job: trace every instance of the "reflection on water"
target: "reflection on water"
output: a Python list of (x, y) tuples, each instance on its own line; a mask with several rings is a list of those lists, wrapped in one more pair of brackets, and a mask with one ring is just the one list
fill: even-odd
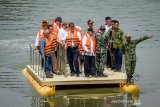
[(93, 94), (75, 95), (69, 95), (63, 96), (51, 97), (45, 98), (47, 97), (32, 97), (32, 107), (109, 107), (128, 107), (128, 106), (132, 107), (136, 107), (136, 105), (140, 105), (141, 103), (139, 99), (139, 96), (135, 94), (123, 93), (111, 93), (107, 94)]

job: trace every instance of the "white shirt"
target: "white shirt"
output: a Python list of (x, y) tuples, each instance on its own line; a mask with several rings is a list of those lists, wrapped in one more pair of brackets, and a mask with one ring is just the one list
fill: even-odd
[(59, 30), (58, 36), (58, 40), (65, 40), (68, 34), (67, 35), (67, 31), (62, 28)]
[[(79, 39), (80, 42), (81, 40), (81, 35), (79, 31), (77, 31), (77, 35)], [(74, 47), (74, 44), (73, 39), (72, 40), (72, 47)], [(74, 35), (73, 34), (75, 33), (71, 33), (72, 38), (73, 38), (73, 37)], [(68, 32), (67, 35), (65, 39), (65, 41), (68, 35)]]
[(40, 32), (40, 34), (39, 33), (39, 31), (38, 31), (35, 43), (35, 46), (39, 46), (39, 39), (40, 35), (41, 35), (42, 35), (44, 30), (42, 29)]
[(112, 26), (106, 25), (105, 26), (105, 30), (106, 28), (105, 33), (108, 32), (109, 29), (113, 27)]
[(82, 46), (85, 51), (84, 53), (81, 53), (84, 55), (95, 56), (94, 49), (94, 44), (92, 39), (93, 35), (91, 38), (88, 34), (86, 35), (90, 38), (91, 44), (91, 51), (90, 49), (91, 53), (90, 54), (86, 52), (90, 52), (89, 51), (89, 50), (86, 45), (87, 41), (87, 37), (85, 36), (83, 37), (82, 42)]

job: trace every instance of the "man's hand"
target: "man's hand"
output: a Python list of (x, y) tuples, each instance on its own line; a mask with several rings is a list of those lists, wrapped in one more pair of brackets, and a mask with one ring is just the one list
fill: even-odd
[(42, 59), (44, 59), (44, 53), (42, 56)]
[(37, 50), (37, 46), (36, 47), (35, 45), (34, 50)]
[(65, 49), (66, 51), (68, 46), (67, 45), (67, 44), (64, 45)]
[(89, 51), (85, 53), (91, 54), (91, 51)]
[(149, 38), (153, 38), (154, 35), (150, 35)]

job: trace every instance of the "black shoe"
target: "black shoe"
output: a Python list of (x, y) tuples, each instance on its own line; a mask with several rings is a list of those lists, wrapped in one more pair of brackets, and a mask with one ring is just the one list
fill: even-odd
[(89, 75), (87, 74), (85, 74), (85, 77), (89, 77)]
[(120, 69), (118, 69), (117, 72), (122, 72), (122, 70)]
[(119, 71), (115, 69), (114, 72), (118, 72)]
[(46, 78), (53, 78), (53, 75), (50, 73), (44, 73), (46, 74)]
[(99, 77), (108, 77), (108, 75), (106, 75), (102, 73), (102, 74), (99, 75)]
[(112, 67), (111, 70), (114, 70), (116, 68)]
[(97, 72), (97, 76), (100, 77), (109, 77), (106, 75), (102, 72)]
[(95, 74), (90, 75), (93, 77), (97, 77), (97, 75)]
[(71, 73), (71, 76), (75, 76), (75, 73)]
[(79, 73), (75, 75), (77, 76), (75, 77), (79, 77)]
[(57, 75), (63, 75), (58, 71), (51, 71), (51, 73), (53, 73)]

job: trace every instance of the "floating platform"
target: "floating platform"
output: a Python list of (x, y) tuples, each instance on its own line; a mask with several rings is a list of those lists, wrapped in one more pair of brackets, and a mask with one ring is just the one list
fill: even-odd
[(67, 67), (67, 71), (66, 76), (62, 75), (53, 75), (53, 78), (45, 78), (43, 74), (43, 76), (34, 70), (33, 68), (38, 68), (38, 65), (34, 65), (34, 67), (32, 67), (29, 65), (27, 65), (27, 70), (30, 75), (42, 86), (60, 86), (69, 85), (67, 86), (72, 85), (85, 85), (90, 84), (88, 85), (96, 84), (94, 85), (102, 84), (100, 85), (107, 84), (114, 84), (125, 83), (127, 78), (126, 77), (126, 73), (122, 72), (115, 72), (112, 70), (106, 68), (104, 72), (104, 74), (106, 74), (109, 76), (107, 77), (85, 77), (83, 72), (81, 73), (79, 77), (74, 76), (70, 76), (70, 72), (69, 67)]

